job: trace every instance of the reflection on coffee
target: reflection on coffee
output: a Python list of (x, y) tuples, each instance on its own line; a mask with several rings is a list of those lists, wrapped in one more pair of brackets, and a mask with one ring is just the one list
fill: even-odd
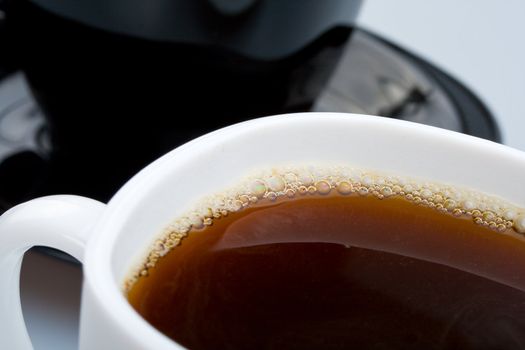
[(156, 243), (145, 262), (126, 286), (129, 301), (142, 316), (159, 330), (184, 346), (193, 349), (314, 349), (378, 348), (383, 349), (525, 349), (525, 247), (523, 210), (499, 199), (459, 188), (340, 167), (322, 168), (287, 168), (271, 171), (249, 179), (227, 192), (207, 198), (187, 215), (176, 220)]

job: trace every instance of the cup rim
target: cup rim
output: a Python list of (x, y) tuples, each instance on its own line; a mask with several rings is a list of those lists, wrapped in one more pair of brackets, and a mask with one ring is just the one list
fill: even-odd
[(132, 207), (137, 204), (135, 199), (141, 197), (155, 183), (168, 173), (176, 171), (178, 160), (188, 156), (192, 152), (197, 151), (204, 146), (209, 147), (242, 133), (248, 129), (266, 127), (281, 127), (291, 123), (325, 123), (329, 122), (346, 123), (360, 127), (372, 128), (386, 132), (415, 133), (434, 141), (452, 143), (458, 147), (466, 147), (478, 152), (486, 152), (517, 161), (525, 165), (525, 153), (507, 146), (490, 141), (452, 131), (430, 126), (396, 119), (358, 114), (323, 112), (308, 112), (302, 113), (284, 114), (254, 119), (229, 126), (212, 132), (195, 139), (169, 152), (151, 163), (130, 179), (111, 199), (99, 222), (94, 226), (95, 233), (88, 243), (86, 250), (84, 269), (84, 288), (88, 288), (106, 310), (112, 310), (108, 314), (119, 327), (138, 344), (161, 349), (176, 349), (182, 347), (147, 323), (128, 303), (110, 271), (111, 259), (121, 227)]

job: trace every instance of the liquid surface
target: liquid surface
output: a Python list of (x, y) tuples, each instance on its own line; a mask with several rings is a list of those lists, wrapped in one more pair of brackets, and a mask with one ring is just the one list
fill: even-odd
[(128, 299), (135, 309), (156, 328), (184, 346), (193, 349), (422, 349), (524, 349), (525, 343), (525, 240), (516, 232), (499, 232), (476, 224), (469, 218), (458, 217), (398, 198), (378, 199), (370, 196), (309, 195), (292, 199), (280, 198), (273, 202), (267, 200), (214, 221), (212, 226), (193, 231), (151, 268), (147, 277), (140, 277), (128, 293)]

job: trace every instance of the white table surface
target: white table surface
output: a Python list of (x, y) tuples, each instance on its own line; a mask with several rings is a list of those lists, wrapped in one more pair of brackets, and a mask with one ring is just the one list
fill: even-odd
[[(496, 117), (502, 132), (504, 143), (525, 151), (525, 46), (523, 38), (525, 34), (525, 0), (494, 1), (490, 0), (366, 0), (359, 19), (360, 25), (391, 40), (431, 61), (463, 82), (483, 100)], [(21, 285), (24, 314), (35, 349), (50, 349), (57, 350), (76, 349), (77, 340), (79, 296), (82, 276), (80, 268), (30, 251), (26, 256), (22, 269)]]

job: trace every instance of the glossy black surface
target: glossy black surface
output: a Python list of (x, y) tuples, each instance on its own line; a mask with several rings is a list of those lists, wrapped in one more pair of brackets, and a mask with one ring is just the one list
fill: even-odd
[[(226, 125), (260, 116), (301, 111), (333, 111), (382, 115), (446, 128), (497, 141), (501, 140), (497, 126), (483, 103), (459, 82), (433, 65), (370, 33), (342, 27), (326, 32), (301, 50), (283, 60), (259, 61), (225, 52), (184, 45), (174, 45), (111, 34), (60, 17), (47, 26), (38, 25), (46, 15), (35, 9), (27, 11), (26, 27), (8, 27), (0, 20), (0, 42), (9, 54), (0, 56), (0, 123), (0, 210), (5, 210), (20, 202), (43, 195), (65, 193), (84, 195), (106, 202), (122, 184), (143, 167), (164, 153), (193, 138)], [(26, 76), (13, 71), (22, 69)]]
[[(34, 97), (42, 109), (48, 123), (52, 147), (48, 162), (50, 175), (44, 193), (77, 193), (105, 201), (139, 169), (178, 145), (209, 131), (247, 119), (307, 108), (309, 106), (295, 106), (288, 103), (288, 90), (311, 73), (293, 74), (327, 47), (337, 51), (343, 47), (351, 32), (350, 28), (338, 27), (321, 35), (306, 46), (283, 59), (268, 61), (255, 60), (213, 47), (154, 41), (113, 33), (90, 27), (66, 18), (59, 17), (21, 0), (9, 13), (7, 26), (12, 52), (28, 80)], [(325, 67), (334, 67), (339, 57), (336, 53)], [(316, 96), (323, 86), (319, 85), (311, 94)], [(328, 78), (330, 70), (323, 69), (324, 79)]]
[(68, 1), (46, 0), (12, 0), (15, 5), (22, 5), (24, 15), (29, 7), (39, 7), (59, 16), (100, 30), (148, 40), (176, 43), (182, 43), (215, 47), (254, 59), (273, 60), (285, 58), (308, 44), (324, 32), (338, 26), (353, 26), (363, 0), (175, 0), (82, 0)]

